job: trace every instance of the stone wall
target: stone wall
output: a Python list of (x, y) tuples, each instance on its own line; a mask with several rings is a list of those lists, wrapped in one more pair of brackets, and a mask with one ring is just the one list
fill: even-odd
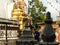
[(0, 0), (0, 17), (5, 18), (7, 18), (6, 11), (6, 7), (7, 1), (5, 0), (1, 1), (3, 0)]

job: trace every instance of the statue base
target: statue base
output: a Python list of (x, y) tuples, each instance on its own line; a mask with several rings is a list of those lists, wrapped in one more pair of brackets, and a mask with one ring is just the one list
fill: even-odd
[(30, 29), (27, 30), (26, 28), (23, 32), (23, 33), (20, 38), (20, 39), (16, 41), (16, 45), (35, 45), (36, 42), (37, 44), (37, 40), (34, 39), (32, 35), (32, 33)]
[(59, 43), (57, 42), (40, 42), (40, 44), (38, 45), (59, 45)]

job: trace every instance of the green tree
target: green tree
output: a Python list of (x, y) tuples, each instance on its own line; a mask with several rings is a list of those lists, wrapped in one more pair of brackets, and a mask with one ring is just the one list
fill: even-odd
[(44, 6), (43, 6), (42, 2), (41, 2), (38, 0), (34, 0), (34, 2), (29, 1), (29, 9), (28, 7), (29, 14), (32, 18), (32, 22), (34, 25), (41, 22), (44, 22), (45, 18), (45, 15), (46, 14), (42, 13), (46, 11), (46, 7)]

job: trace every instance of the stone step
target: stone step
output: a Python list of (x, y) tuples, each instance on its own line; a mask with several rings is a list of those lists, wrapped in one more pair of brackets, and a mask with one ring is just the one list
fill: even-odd
[(21, 35), (21, 38), (33, 38), (33, 36), (31, 35)]
[(40, 42), (39, 45), (58, 45), (60, 43), (56, 42)]
[(34, 41), (35, 42), (37, 41), (32, 39), (31, 39), (29, 40), (19, 40), (15, 43), (18, 45), (35, 45)]
[(25, 31), (27, 30), (23, 31), (23, 35), (32, 35), (32, 32), (30, 31)]
[(33, 38), (21, 38), (21, 40), (33, 40)]

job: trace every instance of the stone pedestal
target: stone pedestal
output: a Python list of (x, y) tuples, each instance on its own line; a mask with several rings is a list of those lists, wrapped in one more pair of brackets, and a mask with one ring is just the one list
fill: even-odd
[(38, 45), (58, 45), (60, 43), (54, 42), (40, 42), (40, 44)]
[(16, 41), (16, 45), (33, 45), (38, 42), (33, 38), (32, 33), (30, 29), (27, 30), (26, 28), (23, 32), (23, 33), (20, 38), (20, 39)]

